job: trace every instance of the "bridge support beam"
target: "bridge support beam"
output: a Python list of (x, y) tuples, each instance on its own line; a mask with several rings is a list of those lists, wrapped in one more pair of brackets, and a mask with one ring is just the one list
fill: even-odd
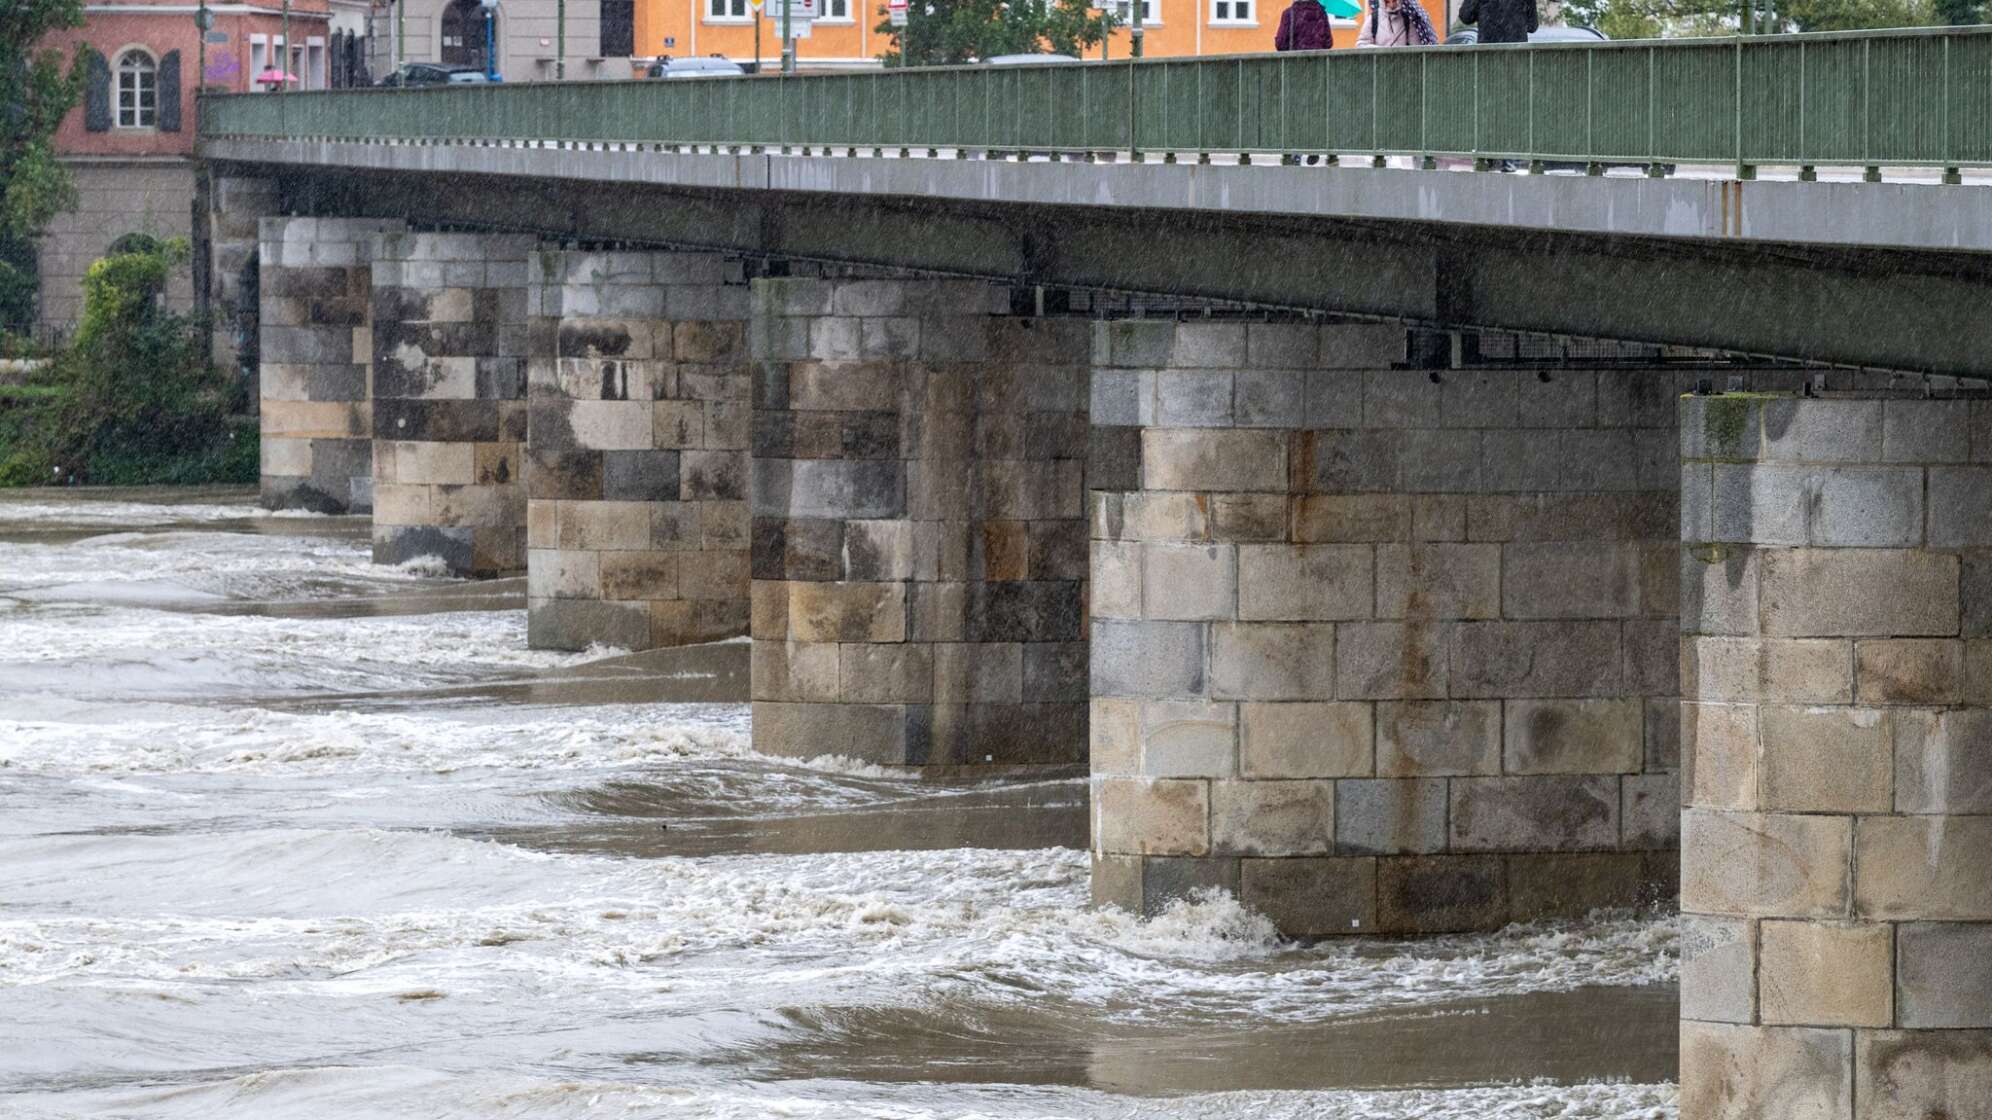
[(1992, 416), (1985, 401), (1716, 397), (1681, 401), (1683, 739), (1686, 781), (1682, 852), (1682, 1120), (1780, 1116), (1832, 1118), (1965, 1116), (1992, 1101), (1992, 711)]
[[(372, 399), (370, 390), (372, 259), (382, 235), (401, 229), (398, 222), (374, 219), (264, 217), (260, 222), (257, 274), (262, 503), (273, 508), (304, 508), (326, 513), (364, 513), (373, 507)], [(225, 198), (238, 193), (223, 180)]]
[(374, 561), (398, 563), (424, 556), (439, 557), (453, 574), (484, 576), (521, 572), (526, 560), (526, 493), (520, 477), (526, 438), (527, 259), (536, 242), (528, 236), (411, 232), (382, 235), (374, 262), (372, 300)]
[(1012, 317), (1008, 289), (970, 280), (790, 278), (756, 281), (753, 494), (753, 736), (756, 749), (779, 755), (841, 754), (893, 765), (1076, 764), (1085, 758), (1084, 626), (1087, 323)]
[(739, 261), (714, 254), (651, 252), (569, 252), (546, 250), (531, 257), (532, 355), (529, 360), (528, 504), (528, 641), (533, 648), (581, 649), (598, 642), (635, 650), (723, 639), (748, 633), (748, 467), (752, 371), (747, 352), (747, 322), (752, 303)]
[(1201, 887), (1229, 890), (1294, 936), (1475, 930), (1671, 894), (1677, 846), (1675, 376), (1653, 371), (1406, 368), (1405, 331), (1387, 326), (1128, 322), (1103, 325), (1091, 395), (1093, 419), (1141, 424), (1138, 487), (1092, 495), (1092, 762), (1096, 901), (1147, 913)]

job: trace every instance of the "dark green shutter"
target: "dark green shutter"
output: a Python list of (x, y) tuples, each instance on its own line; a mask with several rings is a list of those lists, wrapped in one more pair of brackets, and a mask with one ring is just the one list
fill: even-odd
[(87, 50), (84, 106), (86, 131), (97, 132), (109, 131), (112, 125), (112, 97), (110, 68), (104, 56), (95, 50)]
[(181, 51), (174, 50), (166, 53), (159, 65), (157, 76), (158, 88), (157, 128), (164, 132), (177, 132), (181, 130), (182, 108), (181, 73)]

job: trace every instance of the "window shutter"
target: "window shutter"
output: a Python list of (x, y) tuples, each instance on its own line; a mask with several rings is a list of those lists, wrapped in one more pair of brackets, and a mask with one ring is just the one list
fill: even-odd
[(177, 132), (181, 130), (182, 93), (181, 88), (181, 51), (175, 50), (166, 53), (159, 63), (157, 74), (157, 128), (164, 132)]
[(112, 124), (111, 107), (111, 76), (108, 62), (102, 54), (94, 50), (87, 50), (84, 108), (86, 130), (92, 132), (105, 132), (110, 130)]

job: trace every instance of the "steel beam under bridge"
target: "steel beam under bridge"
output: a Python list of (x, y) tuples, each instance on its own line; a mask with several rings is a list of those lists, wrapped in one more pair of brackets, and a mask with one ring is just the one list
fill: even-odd
[(1936, 248), (1840, 247), (1759, 241), (1690, 239), (1389, 219), (1153, 208), (1127, 208), (688, 186), (441, 171), (359, 171), (327, 165), (215, 162), (217, 172), (275, 177), (294, 212), (525, 231), (574, 240), (648, 243), (958, 273), (1027, 284), (1123, 290), (1389, 318), (1438, 327), (1519, 330), (1694, 346), (1807, 361), (1982, 376), (1992, 347), (1992, 255)]

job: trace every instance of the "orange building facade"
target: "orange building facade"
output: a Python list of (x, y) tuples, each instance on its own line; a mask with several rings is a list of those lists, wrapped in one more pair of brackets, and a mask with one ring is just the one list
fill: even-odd
[[(1146, 57), (1170, 57), (1270, 52), (1285, 0), (1146, 0), (1143, 18)], [(637, 0), (635, 8), (635, 54), (639, 59), (720, 55), (744, 65), (756, 60), (756, 6), (752, 0)], [(809, 36), (798, 40), (798, 60), (806, 68), (874, 66), (891, 45), (891, 38), (875, 29), (886, 17), (880, 0), (817, 0), (825, 15), (812, 23)], [(759, 58), (771, 70), (780, 58), (780, 26), (767, 13), (779, 14), (779, 4), (771, 4), (759, 18)], [(1130, 57), (1130, 30), (1121, 26), (1103, 46), (1088, 50), (1087, 59)], [(1353, 47), (1360, 27), (1355, 20), (1335, 20), (1334, 38), (1336, 47)], [(1456, 0), (1425, 3), (1436, 27), (1444, 28)], [(1115, 10), (1126, 20), (1130, 0), (1121, 0)]]

